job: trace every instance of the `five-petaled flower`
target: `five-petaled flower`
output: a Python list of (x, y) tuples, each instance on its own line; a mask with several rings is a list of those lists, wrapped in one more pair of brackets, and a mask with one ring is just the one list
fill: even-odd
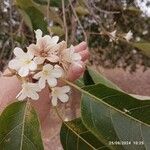
[(64, 49), (62, 49), (60, 53), (61, 57), (61, 61), (60, 62), (66, 70), (67, 67), (68, 68), (69, 65), (72, 64), (77, 63), (75, 64), (80, 64), (81, 60), (81, 55), (79, 53), (75, 52), (75, 50), (74, 46), (71, 45), (70, 48), (65, 48), (65, 47), (64, 45)]
[(69, 100), (69, 96), (66, 94), (70, 92), (70, 87), (68, 86), (63, 86), (61, 87), (56, 87), (52, 88), (52, 92), (50, 96), (52, 97), (52, 104), (53, 106), (57, 106), (57, 103), (58, 99), (62, 102), (64, 103), (68, 101)]
[(46, 64), (43, 68), (43, 70), (36, 74), (35, 74), (33, 78), (35, 79), (39, 79), (39, 85), (42, 90), (45, 86), (46, 85), (46, 81), (47, 81), (49, 86), (52, 87), (56, 86), (57, 84), (57, 78), (58, 78), (62, 77), (63, 73), (63, 69), (58, 65), (53, 66), (50, 64)]
[(39, 98), (39, 96), (37, 92), (40, 92), (41, 90), (38, 84), (36, 83), (35, 83), (26, 82), (22, 84), (22, 89), (16, 97), (18, 100), (23, 100), (27, 98), (30, 98), (34, 100), (38, 100)]
[(51, 61), (49, 62), (55, 63), (59, 61), (58, 53), (59, 47), (59, 43), (58, 45), (59, 38), (58, 36), (54, 36), (52, 37), (48, 35), (46, 35), (42, 37), (42, 31), (39, 29), (35, 31), (36, 36), (36, 40), (37, 40), (36, 44), (30, 44), (28, 48), (27, 47), (28, 51), (32, 52), (35, 57), (34, 59), (37, 64), (41, 64), (46, 60)]
[(129, 42), (133, 37), (133, 32), (132, 34), (131, 29), (124, 37), (126, 40), (127, 41)]
[(32, 71), (36, 70), (37, 66), (35, 62), (34, 63), (33, 58), (34, 56), (29, 51), (26, 53), (20, 48), (16, 47), (14, 50), (14, 54), (16, 57), (12, 60), (10, 61), (8, 67), (9, 65), (9, 68), (16, 70), (21, 77), (24, 77), (28, 75), (30, 70)]

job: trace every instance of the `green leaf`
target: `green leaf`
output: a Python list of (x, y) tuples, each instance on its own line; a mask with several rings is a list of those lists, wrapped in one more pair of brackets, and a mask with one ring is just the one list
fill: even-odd
[(90, 14), (89, 13), (88, 9), (85, 8), (87, 7), (79, 6), (77, 7), (75, 8), (77, 9), (75, 9), (78, 15), (83, 16)]
[(32, 106), (31, 106), (29, 102), (23, 101), (25, 102), (16, 102), (8, 106), (2, 113), (0, 117), (0, 149), (5, 150), (44, 150), (42, 141), (41, 137), (39, 121), (36, 113)]
[[(81, 90), (83, 94), (82, 98), (81, 109), (82, 119), (85, 126), (102, 142), (106, 145), (111, 141), (115, 142), (116, 141), (128, 141), (132, 143), (129, 145), (109, 145), (112, 149), (122, 150), (124, 149), (131, 150), (135, 149), (137, 150), (141, 150), (150, 149), (149, 136), (150, 138), (150, 101), (148, 100), (144, 100), (142, 101), (131, 96), (123, 92), (110, 88), (109, 87), (102, 84), (96, 84), (98, 85), (93, 85), (86, 87), (82, 90)], [(142, 145), (138, 144), (137, 145), (133, 142), (137, 141), (143, 143)]]
[(64, 150), (95, 150), (99, 149), (104, 150), (110, 150), (98, 140), (83, 124), (80, 118), (76, 119), (75, 120), (63, 123), (60, 134), (61, 142), (63, 146)]
[[(48, 1), (50, 1), (50, 6), (57, 7), (61, 7), (62, 5), (62, 1), (60, 0), (32, 0), (35, 2), (39, 4), (46, 5), (48, 4)], [(64, 0), (65, 4), (69, 3), (68, 2), (68, 0)]]
[(41, 29), (45, 34), (48, 33), (47, 26), (47, 24), (45, 20), (44, 19), (44, 15), (36, 8), (32, 6), (33, 7), (29, 7), (25, 10), (29, 17), (30, 17), (32, 24), (34, 30)]
[(52, 31), (52, 33), (57, 35), (60, 36), (64, 35), (65, 33), (63, 29), (64, 28), (62, 28), (59, 26), (53, 26), (48, 28), (51, 33)]
[(25, 22), (29, 27), (32, 31), (33, 30), (41, 29), (45, 34), (48, 33), (47, 27), (48, 25), (46, 21), (43, 19), (45, 18), (43, 14), (38, 8), (39, 8), (38, 6), (34, 4), (32, 0), (16, 0), (16, 4), (20, 10), (21, 14), (22, 15)]
[(134, 43), (133, 46), (141, 50), (142, 53), (147, 56), (150, 57), (150, 43), (145, 43), (147, 42), (143, 43), (145, 42), (141, 43)]

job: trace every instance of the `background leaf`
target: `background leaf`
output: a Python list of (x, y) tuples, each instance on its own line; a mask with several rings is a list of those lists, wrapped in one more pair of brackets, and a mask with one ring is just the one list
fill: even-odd
[(87, 149), (94, 150), (100, 149), (103, 150), (110, 150), (98, 140), (83, 124), (80, 118), (77, 119), (73, 120), (74, 121), (64, 122), (70, 127), (68, 128), (64, 123), (62, 126), (60, 135), (61, 139), (61, 142), (63, 146), (64, 150), (89, 150)]
[(133, 45), (137, 48), (141, 50), (142, 53), (149, 57), (150, 57), (150, 43), (134, 43)]
[[(32, 31), (32, 29), (34, 30), (41, 29), (45, 34), (48, 33), (47, 27), (48, 25), (46, 21), (43, 19), (45, 18), (43, 14), (38, 8), (39, 7), (35, 5), (32, 0), (16, 0), (16, 4), (20, 9), (22, 13), (21, 13), (26, 24), (26, 26), (27, 24)], [(32, 28), (31, 26), (32, 24)]]
[[(62, 5), (61, 0), (50, 0), (50, 3), (51, 6), (57, 7), (61, 7)], [(32, 0), (35, 2), (39, 4), (46, 5), (47, 5), (47, 3), (49, 0)], [(68, 0), (64, 0), (65, 4), (69, 3), (68, 2)]]
[(25, 102), (16, 102), (8, 106), (3, 112), (0, 117), (0, 149), (5, 150), (44, 150), (42, 141), (41, 137), (39, 121), (35, 111), (32, 107), (28, 102), (24, 101)]

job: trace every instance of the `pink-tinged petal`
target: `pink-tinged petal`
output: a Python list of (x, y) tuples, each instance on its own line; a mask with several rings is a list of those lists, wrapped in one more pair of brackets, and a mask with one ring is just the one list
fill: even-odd
[(32, 54), (36, 55), (37, 51), (39, 51), (39, 47), (38, 49), (37, 45), (33, 44), (30, 44), (28, 48), (27, 46), (27, 50), (31, 52)]
[(39, 72), (33, 76), (34, 79), (38, 79), (42, 76), (42, 72)]
[(61, 86), (61, 91), (62, 93), (66, 93), (70, 92), (71, 89), (70, 86), (63, 86), (62, 88)]
[(14, 49), (14, 55), (19, 58), (23, 56), (25, 53), (21, 48), (17, 47)]
[(66, 102), (69, 100), (69, 96), (66, 94), (61, 94), (63, 95), (59, 95), (58, 97), (60, 101), (65, 103)]
[(40, 64), (44, 63), (45, 59), (46, 58), (40, 57), (36, 57), (35, 56), (34, 61), (36, 64)]
[(59, 61), (59, 57), (55, 55), (51, 55), (50, 57), (47, 57), (47, 61), (48, 60), (53, 63), (55, 63)]
[(78, 53), (74, 53), (73, 56), (72, 60), (75, 61), (80, 61), (82, 58), (80, 54)]
[(47, 50), (47, 46), (48, 48), (50, 44), (49, 45), (49, 41), (51, 41), (51, 37), (49, 35), (45, 35), (45, 36), (38, 40), (37, 42), (37, 46), (42, 50)]
[(55, 106), (57, 106), (57, 97), (56, 96), (52, 96), (52, 100), (50, 101), (52, 101), (52, 105)]
[(29, 69), (33, 71), (37, 69), (37, 64), (33, 61), (32, 61), (29, 66)]
[(47, 80), (50, 87), (55, 87), (57, 84), (57, 80), (54, 78), (50, 78)]
[(46, 84), (46, 83), (45, 79), (41, 78), (39, 80), (39, 86), (41, 89), (45, 88)]
[(16, 60), (18, 59), (14, 59), (10, 61), (8, 65), (9, 68), (17, 70), (21, 67), (20, 61)]
[(26, 67), (21, 67), (19, 70), (18, 74), (22, 77), (24, 77), (28, 75), (29, 73), (29, 69)]
[(36, 40), (38, 41), (41, 37), (42, 39), (42, 34), (43, 34), (41, 30), (39, 29), (38, 28), (35, 32)]
[(87, 49), (87, 43), (83, 41), (84, 42), (82, 42), (76, 46), (74, 47), (75, 51), (76, 52), (80, 52), (86, 49)]

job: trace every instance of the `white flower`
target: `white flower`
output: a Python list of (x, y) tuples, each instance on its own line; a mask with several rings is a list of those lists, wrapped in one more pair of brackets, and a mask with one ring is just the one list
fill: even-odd
[(36, 93), (38, 92), (42, 91), (41, 90), (39, 86), (37, 85), (39, 84), (33, 83), (25, 82), (27, 83), (23, 83), (22, 85), (22, 89), (16, 97), (18, 100), (23, 100), (27, 98), (31, 98), (31, 99), (35, 100), (39, 99), (39, 95)]
[(116, 35), (117, 30), (115, 30), (109, 33), (110, 35), (110, 41), (111, 43), (114, 39), (115, 41)]
[(70, 92), (70, 87), (68, 86), (64, 86), (62, 87), (56, 87), (52, 88), (52, 94), (51, 92), (52, 102), (53, 107), (54, 106), (58, 105), (57, 104), (58, 99), (62, 102), (64, 103), (68, 101), (69, 99), (69, 95), (68, 97), (67, 93)]
[(26, 54), (22, 49), (21, 49), (17, 47), (14, 49), (14, 53), (16, 57), (12, 60), (10, 61), (8, 67), (9, 65), (9, 68), (16, 70), (21, 77), (24, 77), (28, 75), (30, 70), (33, 71), (37, 68), (37, 67), (36, 63), (32, 60), (34, 56), (28, 51)]
[(39, 29), (35, 31), (36, 36), (36, 40), (37, 40), (36, 44), (31, 44), (27, 49), (34, 54), (35, 58), (36, 59), (34, 59), (37, 64), (41, 64), (46, 60), (47, 60), (54, 63), (58, 62), (59, 60), (58, 54), (59, 44), (57, 44), (59, 40), (59, 37), (57, 36), (52, 37), (48, 35), (44, 35), (46, 36), (42, 37), (42, 31)]
[(42, 90), (45, 86), (46, 84), (46, 80), (51, 88), (52, 87), (53, 87), (57, 85), (57, 78), (60, 78), (63, 74), (63, 69), (59, 66), (57, 65), (53, 66), (49, 64), (46, 64), (43, 68), (43, 70), (36, 74), (35, 74), (33, 78), (35, 79), (39, 79), (39, 85)]
[(127, 41), (129, 42), (133, 37), (133, 32), (132, 34), (131, 29), (124, 37), (126, 40)]
[(82, 61), (81, 60), (81, 55), (80, 54), (75, 52), (74, 46), (69, 47), (71, 48), (65, 49), (61, 52), (61, 58), (62, 60), (60, 61), (64, 62), (73, 63)]

